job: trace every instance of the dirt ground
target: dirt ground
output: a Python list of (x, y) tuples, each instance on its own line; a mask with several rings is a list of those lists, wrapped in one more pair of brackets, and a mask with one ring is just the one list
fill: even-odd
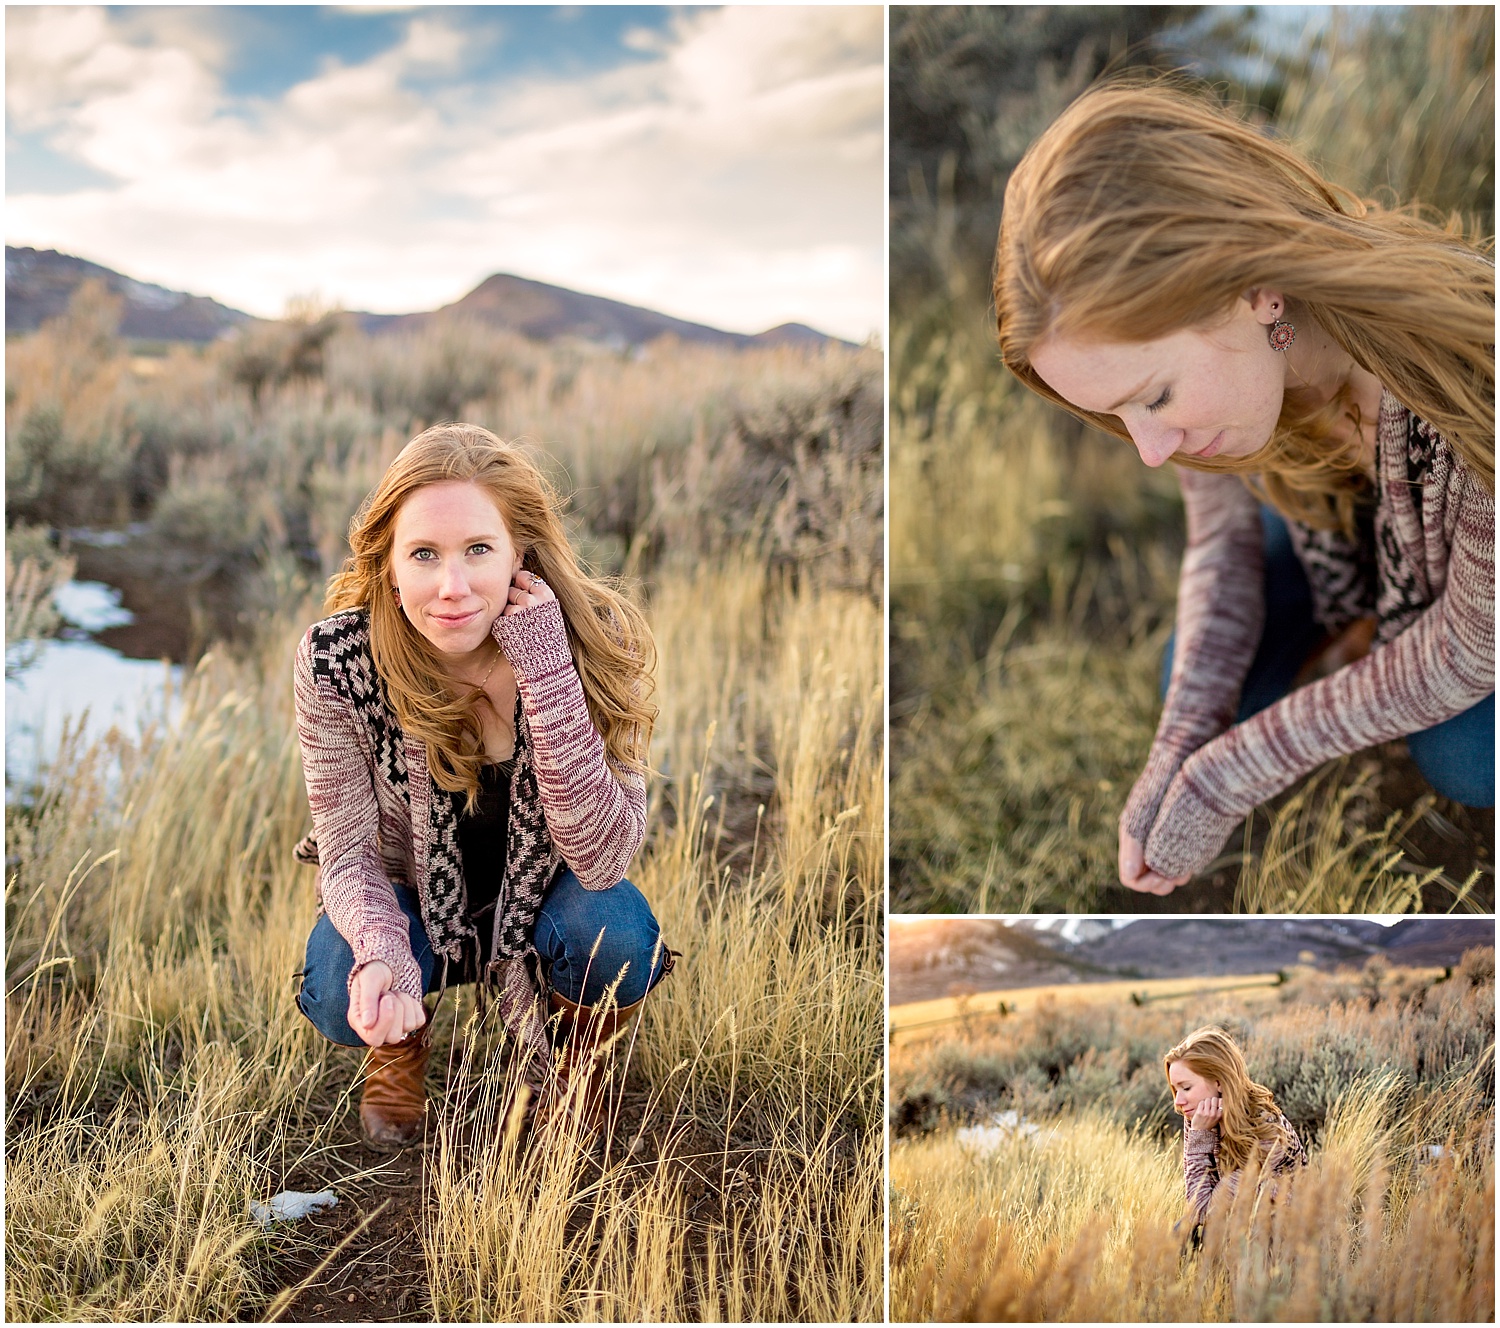
[[(269, 1304), (284, 1289), (306, 1282), (275, 1320), (281, 1323), (430, 1322), (434, 1317), (421, 1238), (427, 1153), (421, 1146), (384, 1154), (363, 1143), (356, 1112), (351, 1106), (330, 1147), (313, 1160), (288, 1172), (281, 1188), (309, 1192), (332, 1188), (340, 1196), (337, 1206), (285, 1225), (286, 1251), (274, 1259), (263, 1304)], [(645, 1179), (660, 1159), (679, 1176), (683, 1191), (685, 1228), (698, 1233), (729, 1220), (733, 1209), (747, 1210), (758, 1190), (758, 1160), (766, 1150), (749, 1129), (736, 1125), (726, 1143), (723, 1125), (651, 1107), (646, 1087), (627, 1078), (613, 1134), (612, 1157), (629, 1146), (632, 1168)], [(440, 1082), (437, 1053), (428, 1077), (429, 1111)], [(595, 1144), (591, 1165), (598, 1167), (603, 1145)]]

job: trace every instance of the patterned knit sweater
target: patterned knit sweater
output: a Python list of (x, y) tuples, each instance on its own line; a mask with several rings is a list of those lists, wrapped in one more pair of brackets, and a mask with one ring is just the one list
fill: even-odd
[[(390, 965), (394, 989), (422, 999), (421, 975), (392, 882), (414, 887), (433, 951), (455, 961), (472, 938), (457, 835), (460, 798), (436, 787), (430, 776), (424, 743), (403, 735), (372, 662), (366, 613), (352, 609), (312, 625), (298, 649), (294, 673), (297, 722), (313, 824), (322, 908), (354, 952), (350, 981), (364, 965), (379, 959)], [(517, 753), (512, 776), (512, 830), (499, 916), (507, 896), (521, 889), (538, 903), (558, 865), (565, 862), (588, 890), (606, 890), (620, 881), (644, 837), (646, 814), (645, 782), (639, 775), (616, 776), (589, 715), (558, 603), (551, 601), (497, 620), (492, 633), (514, 669), (518, 684)], [(502, 1011), (510, 1027), (513, 1013), (502, 994)], [(521, 983), (521, 964), (507, 977)]]
[(1151, 755), (1122, 812), (1121, 827), (1144, 845), (1147, 865), (1168, 877), (1199, 872), (1210, 863), (1243, 816), (1312, 769), (1331, 759), (1434, 726), (1474, 705), (1494, 690), (1495, 501), (1441, 436), (1386, 392), (1382, 398), (1377, 435), (1373, 554), (1339, 537), (1292, 525), (1293, 541), (1309, 578), (1319, 619), (1333, 631), (1366, 612), (1378, 616), (1377, 645), (1365, 658), (1296, 691), (1245, 721), (1235, 725), (1240, 692), (1260, 638), (1264, 619), (1262, 534), (1256, 498), (1236, 476), (1178, 470), (1187, 512), (1188, 540), (1180, 574), (1175, 661)]
[[(1187, 1200), (1196, 1209), (1198, 1222), (1205, 1222), (1214, 1192), (1221, 1186), (1233, 1197), (1237, 1192), (1242, 1173), (1238, 1169), (1222, 1175), (1218, 1163), (1220, 1126), (1198, 1131), (1184, 1118), (1184, 1165)], [(1265, 1154), (1261, 1164), (1261, 1175), (1265, 1177), (1288, 1172), (1307, 1163), (1307, 1156), (1298, 1136), (1283, 1114), (1278, 1118), (1284, 1137), (1279, 1141), (1262, 1141), (1260, 1145)]]

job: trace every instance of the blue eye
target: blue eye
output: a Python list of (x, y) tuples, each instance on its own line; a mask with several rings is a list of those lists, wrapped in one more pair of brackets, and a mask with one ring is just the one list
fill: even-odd
[(411, 551), (410, 556), (413, 560), (426, 561), (430, 557), (436, 557), (434, 551), (428, 548), (418, 548)]
[(481, 542), (470, 546), (468, 552), (472, 554), (477, 551), (481, 553), (485, 553), (489, 552), (491, 547), (486, 543)]
[(1167, 387), (1155, 401), (1147, 404), (1146, 409), (1150, 412), (1155, 413), (1167, 405), (1171, 399), (1171, 389)]

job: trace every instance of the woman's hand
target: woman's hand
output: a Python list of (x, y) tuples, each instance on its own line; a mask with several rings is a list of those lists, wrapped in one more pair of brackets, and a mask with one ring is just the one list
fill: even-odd
[(1186, 884), (1191, 876), (1166, 877), (1146, 866), (1143, 847), (1140, 842), (1128, 833), (1122, 826), (1120, 830), (1118, 867), (1121, 883), (1129, 889), (1164, 896), (1169, 894), (1177, 887)]
[(519, 569), (513, 576), (506, 606), (501, 616), (514, 616), (540, 604), (555, 600), (556, 596), (540, 577), (525, 569)]
[(385, 961), (375, 960), (362, 967), (350, 984), (348, 1023), (367, 1045), (374, 1047), (401, 1042), (408, 1034), (422, 1028), (426, 1021), (426, 1013), (421, 1001), (405, 993), (391, 990), (392, 973)]
[(1219, 1123), (1223, 1113), (1222, 1097), (1209, 1097), (1199, 1103), (1192, 1117), (1190, 1127), (1195, 1130), (1210, 1130)]

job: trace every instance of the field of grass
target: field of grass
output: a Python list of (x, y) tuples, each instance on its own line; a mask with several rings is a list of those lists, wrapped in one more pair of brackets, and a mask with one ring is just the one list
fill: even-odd
[[(911, 270), (893, 273), (890, 491), (892, 903), (893, 912), (1323, 912), (1490, 911), (1494, 897), (1494, 812), (1469, 810), (1430, 793), (1399, 741), (1330, 765), (1256, 811), (1202, 876), (1165, 899), (1128, 893), (1116, 882), (1117, 816), (1148, 752), (1159, 711), (1159, 668), (1174, 616), (1183, 516), (1171, 468), (1150, 472), (1127, 445), (1091, 432), (1028, 394), (1001, 369), (987, 302), (990, 252), (957, 239), (997, 231), (999, 189), (1029, 140), (1089, 77), (1089, 53), (1111, 48), (1106, 33), (1076, 35), (1083, 12), (910, 10), (897, 17), (915, 36), (893, 35), (893, 49), (925, 65), (908, 79), (930, 99), (969, 90), (948, 156), (922, 146), (938, 128), (918, 116), (891, 129), (917, 162), (931, 156), (938, 190), (893, 178), (893, 217), (910, 218), (892, 253)], [(1349, 186), (1456, 209), (1493, 229), (1493, 138), (1466, 126), (1493, 120), (1493, 28), (1487, 11), (1410, 9), (1370, 28), (1351, 18), (1279, 65), (1259, 98), (1279, 125)], [(1029, 62), (972, 62), (986, 42), (1034, 42), (1050, 23), (1078, 47)], [(1348, 144), (1389, 141), (1397, 150), (1348, 152)], [(1473, 165), (1468, 179), (1448, 168), (1456, 151)], [(959, 188), (982, 165), (991, 187)], [(922, 39), (925, 24), (951, 46)]]
[[(268, 381), (252, 399), (227, 351), (175, 351), (159, 372), (137, 379), (123, 348), (80, 336), (86, 310), (10, 355), (12, 426), (30, 428), (20, 522), (144, 520), (181, 555), (220, 567), (252, 627), (197, 660), (175, 725), (64, 747), (40, 782), (7, 804), (6, 1317), (54, 1321), (403, 1318), (416, 1320), (877, 1319), (882, 1315), (882, 831), (879, 356), (865, 351), (731, 356), (657, 346), (643, 359), (455, 333), (401, 347), (335, 337), (317, 374)], [(602, 566), (638, 573), (661, 653), (649, 842), (631, 870), (683, 959), (648, 1006), (617, 1083), (618, 1125), (607, 1153), (517, 1137), (505, 1112), (506, 1046), (494, 1028), (474, 1029), (467, 995), (443, 1007), (429, 1087), (438, 1103), (424, 1156), (381, 1159), (361, 1147), (355, 1113), (361, 1055), (323, 1042), (294, 1008), (294, 978), (315, 913), (314, 875), (290, 854), (309, 822), (291, 713), (290, 658), (354, 504), (422, 416), (414, 393), (444, 368), (469, 374), (454, 413), (546, 447), (575, 487), (578, 539)], [(331, 1184), (341, 1198), (331, 1217), (258, 1229), (248, 1202)], [(141, 484), (107, 511), (108, 489), (67, 479), (115, 438)]]
[[(893, 1140), (891, 1160), (891, 1309), (893, 1320), (1058, 1321), (1492, 1321), (1494, 1313), (1494, 951), (1471, 951), (1450, 979), (1380, 968), (1331, 976), (1302, 971), (1267, 1004), (1259, 992), (1207, 994), (1184, 1007), (1041, 1003), (1030, 1013), (974, 1021), (953, 1035), (898, 1044), (891, 1053)], [(1181, 1140), (1159, 1056), (1187, 1031), (1210, 1021), (1229, 1028), (1245, 1048), (1252, 1077), (1268, 1085), (1310, 1149), (1310, 1165), (1270, 1202), (1255, 1203), (1253, 1185), (1210, 1213), (1201, 1251), (1191, 1250), (1182, 1175)], [(992, 1116), (1000, 1107), (1016, 1112), (1009, 1128), (964, 1135), (956, 1126)]]

